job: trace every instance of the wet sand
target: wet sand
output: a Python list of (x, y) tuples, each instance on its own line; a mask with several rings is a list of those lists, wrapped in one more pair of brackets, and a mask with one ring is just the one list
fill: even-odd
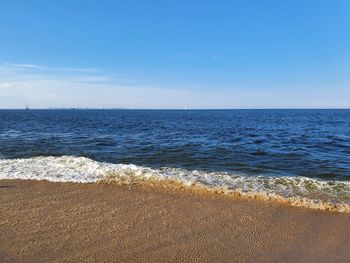
[(46, 181), (0, 180), (0, 262), (179, 262), (341, 262), (350, 262), (350, 214), (292, 207), (276, 202), (265, 202), (240, 198), (233, 199), (218, 195), (193, 193), (186, 191), (157, 189), (144, 186), (123, 186), (104, 184), (51, 183)]

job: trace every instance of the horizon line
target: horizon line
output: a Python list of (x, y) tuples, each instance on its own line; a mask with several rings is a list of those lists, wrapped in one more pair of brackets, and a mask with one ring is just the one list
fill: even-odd
[(280, 107), (272, 108), (274, 107), (268, 108), (270, 107), (264, 108), (132, 108), (104, 107), (96, 107), (98, 108), (90, 107), (57, 107), (35, 108), (30, 108), (26, 109), (25, 107), (21, 108), (0, 108), (0, 110), (56, 110), (180, 110), (184, 111), (191, 110), (350, 110), (350, 107), (311, 107), (289, 108)]

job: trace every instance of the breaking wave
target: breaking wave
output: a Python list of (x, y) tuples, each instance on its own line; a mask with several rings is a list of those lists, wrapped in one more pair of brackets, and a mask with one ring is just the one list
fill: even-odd
[(98, 162), (84, 157), (61, 156), (63, 157), (36, 157), (25, 159), (0, 159), (0, 179), (22, 179), (45, 180), (56, 182), (75, 182), (84, 183), (103, 182), (125, 184), (132, 184), (152, 182), (159, 185), (172, 183), (186, 188), (215, 193), (221, 193), (229, 195), (278, 200), (292, 205), (305, 207), (344, 212), (350, 212), (350, 181), (332, 181), (303, 177), (250, 176), (236, 173), (192, 171), (175, 168), (166, 168), (155, 169), (141, 166)]

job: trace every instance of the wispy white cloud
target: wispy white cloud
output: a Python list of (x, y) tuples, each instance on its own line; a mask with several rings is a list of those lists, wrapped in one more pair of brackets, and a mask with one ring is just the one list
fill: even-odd
[(3, 66), (8, 67), (24, 69), (47, 69), (46, 67), (37, 65), (29, 64), (23, 64), (7, 63), (3, 63)]
[(32, 70), (50, 72), (65, 72), (69, 73), (70, 72), (75, 73), (79, 72), (84, 73), (92, 73), (101, 71), (101, 69), (97, 68), (88, 68), (60, 67), (52, 67), (40, 65), (19, 63), (12, 63), (7, 62), (0, 64), (0, 68), (6, 69), (14, 69), (32, 71)]
[(14, 81), (10, 82), (0, 82), (0, 89), (7, 89), (14, 88), (20, 86), (26, 86), (29, 84), (26, 82), (21, 82)]
[(29, 104), (33, 108), (62, 107), (92, 107), (99, 108), (106, 107), (111, 108), (115, 107), (130, 108), (164, 108), (175, 107), (176, 104), (185, 105), (182, 101), (186, 98), (190, 97), (187, 91), (180, 89), (173, 89), (144, 85), (127, 84), (125, 80), (117, 77), (108, 75), (101, 71), (94, 69), (57, 68), (45, 67), (38, 67), (23, 66), (20, 64), (3, 63), (0, 67), (0, 98), (0, 108), (23, 107), (24, 104)]
[(0, 89), (4, 89), (13, 87), (14, 85), (14, 83), (10, 82), (3, 82), (1, 83), (0, 81)]
[(308, 93), (299, 94), (300, 86), (297, 90), (291, 86), (268, 88), (255, 87), (243, 88), (239, 86), (208, 86), (199, 80), (191, 85), (186, 84), (175, 86), (159, 85), (152, 85), (142, 81), (134, 81), (128, 76), (113, 74), (108, 74), (102, 70), (86, 68), (57, 68), (28, 64), (2, 63), (0, 67), (0, 108), (21, 108), (27, 103), (33, 108), (64, 107), (119, 108), (182, 108), (186, 107), (191, 108), (271, 108), (340, 107), (349, 106), (350, 89), (346, 86), (337, 88), (338, 92), (330, 95), (328, 88), (307, 87)]

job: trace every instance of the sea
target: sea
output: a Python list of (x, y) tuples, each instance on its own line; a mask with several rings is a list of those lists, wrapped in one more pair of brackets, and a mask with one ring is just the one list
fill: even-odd
[(256, 194), (293, 200), (303, 200), (298, 204), (329, 204), (347, 210), (350, 205), (350, 110), (266, 110), (101, 110), (66, 109), (62, 110), (0, 110), (0, 179), (27, 179), (60, 182), (94, 183), (108, 179), (123, 180), (135, 178), (142, 180), (175, 181), (189, 187), (197, 186), (250, 195)]

